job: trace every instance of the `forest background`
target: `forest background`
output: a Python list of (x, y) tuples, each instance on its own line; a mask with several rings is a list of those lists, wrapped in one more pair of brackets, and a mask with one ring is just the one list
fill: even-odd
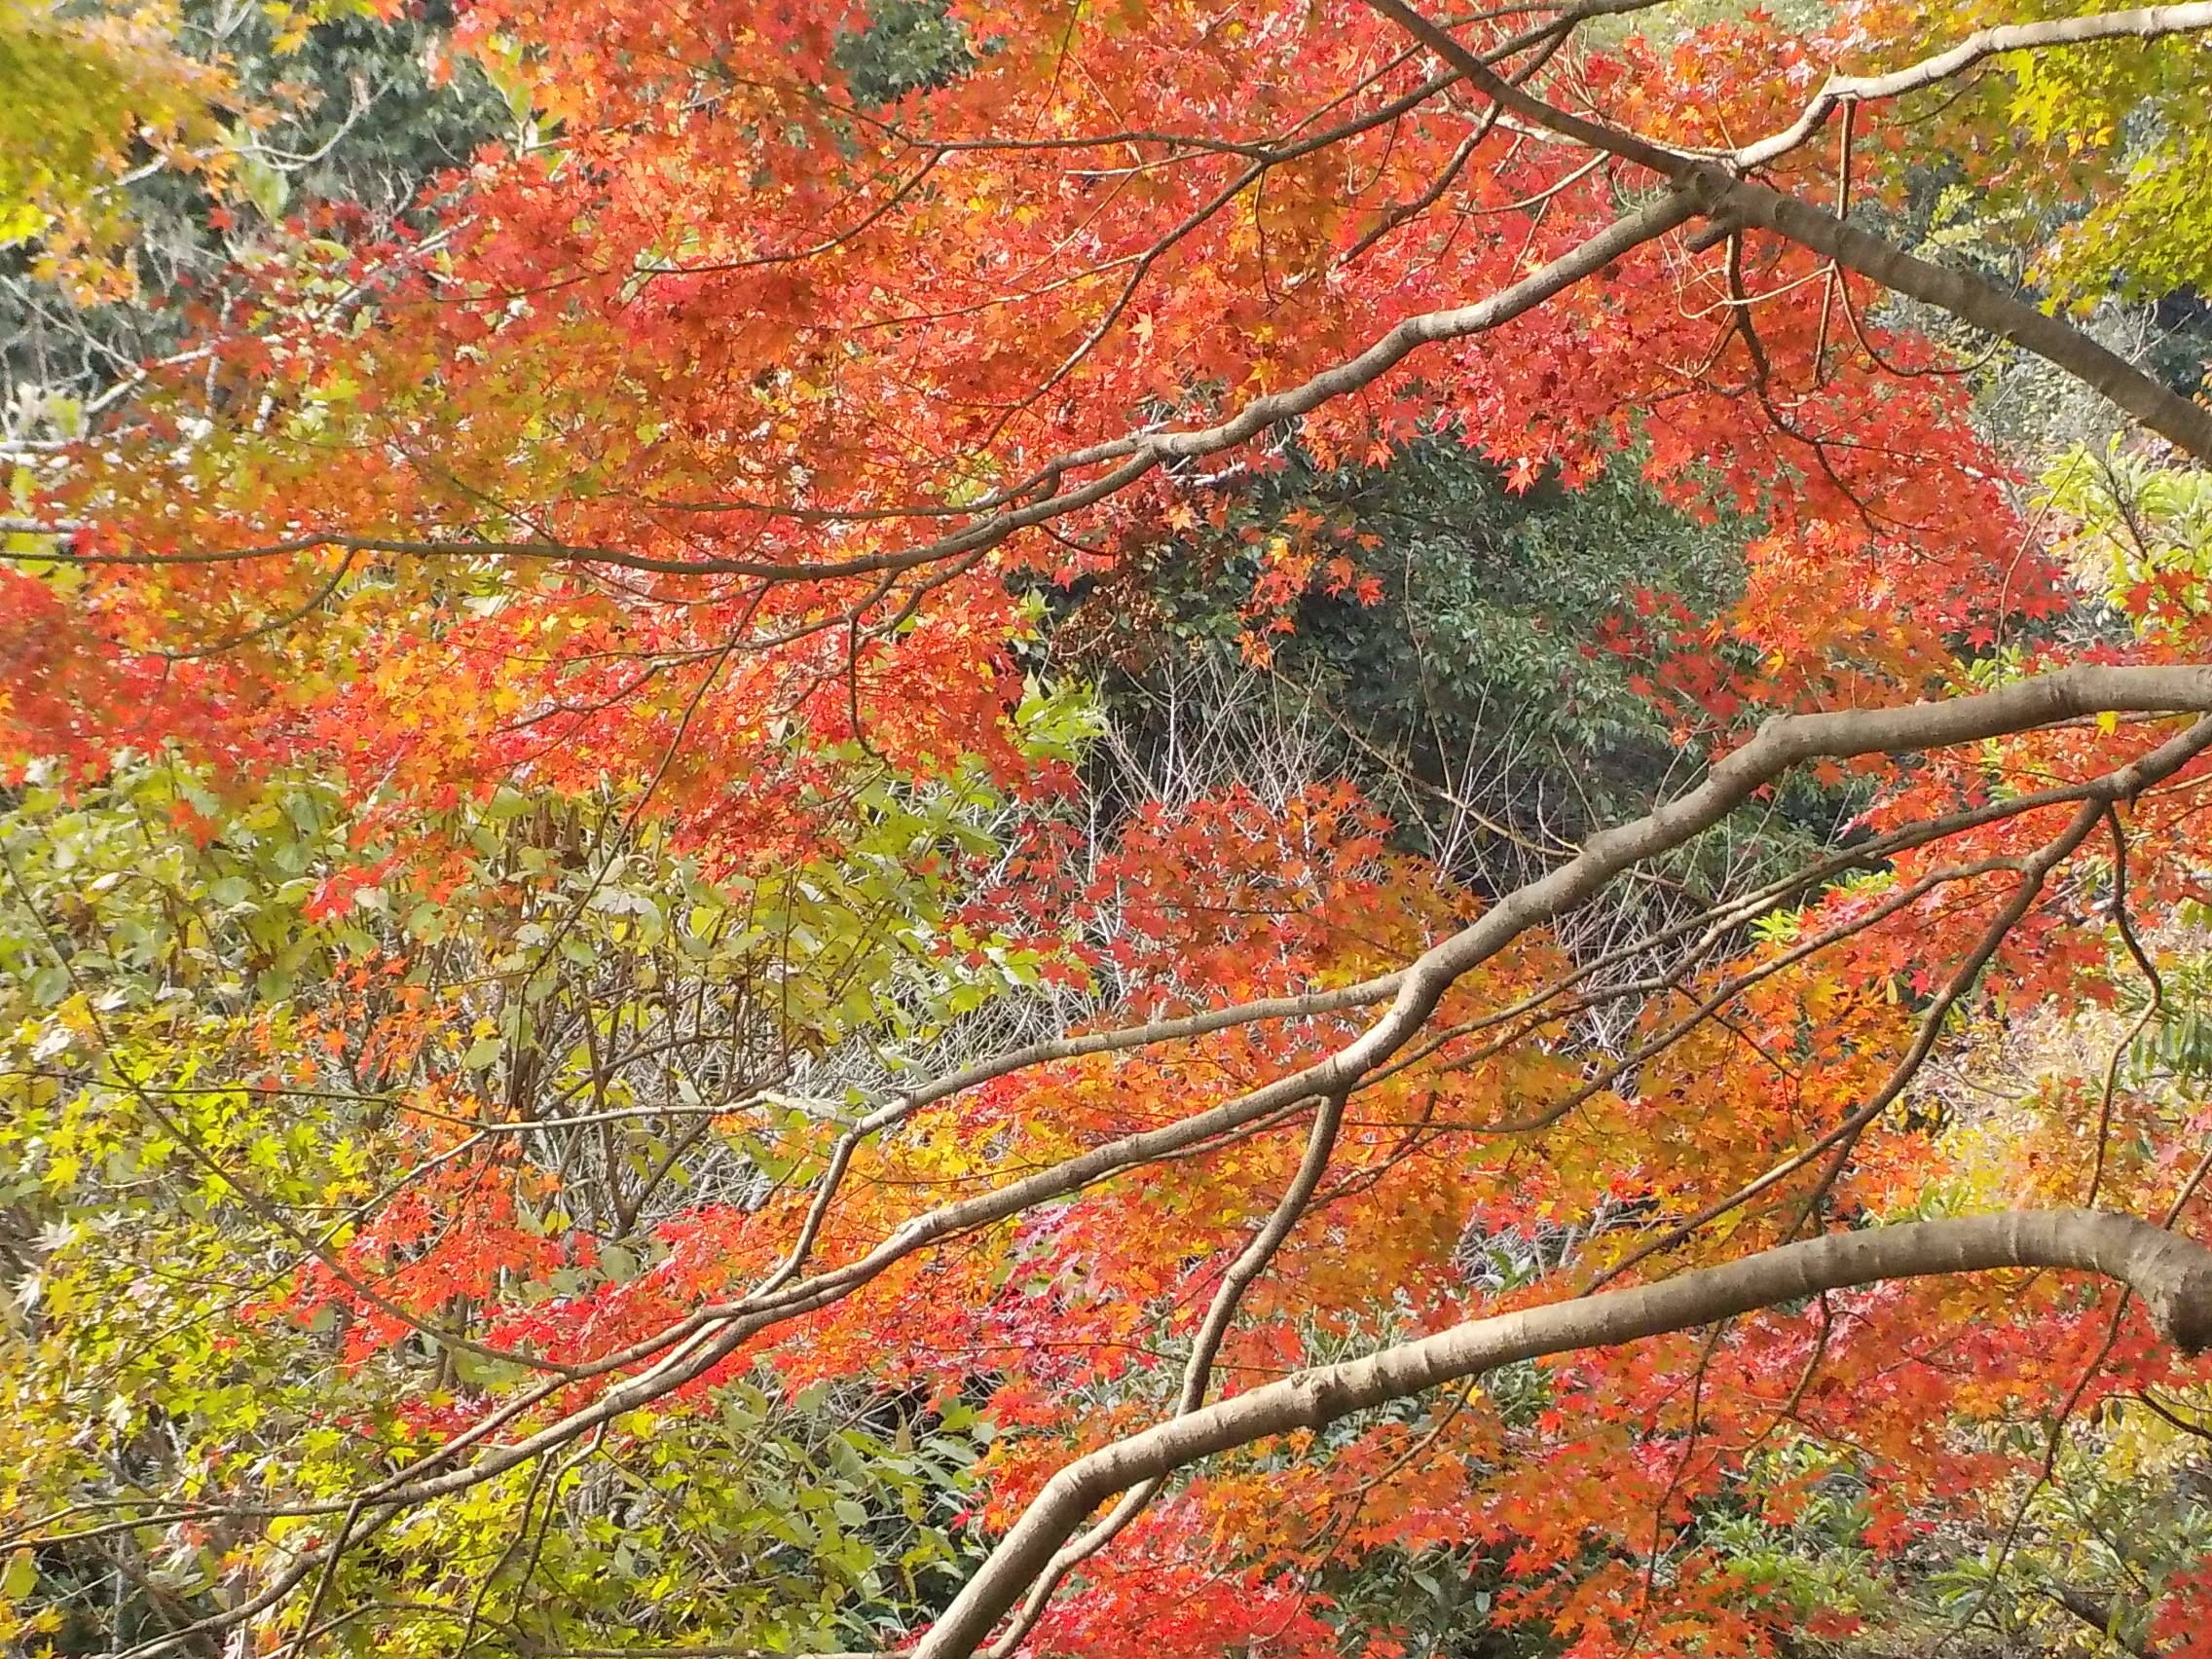
[(2212, 7), (1592, 0), (1428, 16), (1391, 0), (1005, 0), (0, 4), (0, 1646), (30, 1654), (1227, 1656), (2212, 1655), (2212, 890), (2200, 825), (2212, 744)]

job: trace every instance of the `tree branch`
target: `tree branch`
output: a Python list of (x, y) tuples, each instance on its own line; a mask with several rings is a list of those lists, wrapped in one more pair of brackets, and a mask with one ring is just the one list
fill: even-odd
[(1807, 203), (1752, 181), (1730, 179), (1716, 168), (1701, 167), (1692, 186), (1713, 215), (1733, 224), (1767, 228), (1899, 293), (1928, 304), (2037, 354), (2096, 390), (2203, 464), (2212, 465), (2212, 413), (2184, 398), (2078, 329), (1958, 270), (1924, 261)]
[(1895, 1279), (2016, 1268), (2074, 1269), (2115, 1279), (2142, 1298), (2164, 1337), (2186, 1354), (2212, 1346), (2212, 1250), (2134, 1218), (2079, 1210), (2022, 1211), (1834, 1234), (1638, 1287), (1477, 1320), (1352, 1361), (1307, 1371), (1148, 1429), (1081, 1457), (1054, 1476), (915, 1650), (915, 1659), (967, 1659), (1088, 1514), (1104, 1497), (1201, 1458), (1271, 1436), (1317, 1427), (1357, 1411), (1522, 1361), (1687, 1330), (1795, 1299)]
[[(1174, 1123), (1097, 1146), (995, 1190), (916, 1214), (854, 1259), (743, 1298), (699, 1308), (650, 1338), (575, 1369), (594, 1378), (644, 1365), (592, 1399), (501, 1443), (497, 1437), (572, 1385), (566, 1377), (528, 1387), (445, 1443), (366, 1491), (349, 1496), (234, 1509), (233, 1514), (338, 1515), (358, 1504), (379, 1517), (474, 1486), (569, 1443), (620, 1414), (658, 1400), (708, 1371), (756, 1336), (837, 1303), (907, 1257), (1152, 1162), (1242, 1134), (1314, 1097), (1353, 1089), (1419, 1034), (1451, 984), (1531, 930), (1572, 912), (1640, 863), (1692, 840), (1796, 764), (1814, 758), (1919, 751), (1984, 740), (2100, 713), (2212, 712), (2212, 665), (2153, 667), (2083, 666), (2015, 682), (1991, 692), (1936, 702), (1773, 718), (1751, 740), (1718, 761), (1699, 786), (1640, 819), (1594, 835), (1571, 861), (1505, 896), (1467, 927), (1444, 939), (1387, 980), (1355, 988), (1361, 1001), (1383, 981), (1396, 985), (1391, 1005), (1364, 1032), (1313, 1064)], [(2124, 798), (2171, 772), (2179, 737), (2099, 779), (2009, 804), (2026, 811), (2055, 799)], [(1097, 1488), (1042, 1545), (1030, 1570), (1040, 1569), (1098, 1499), (1150, 1477), (1134, 1463), (1127, 1479)], [(1259, 1396), (1248, 1394), (1171, 1421), (1126, 1444), (1153, 1447), (1161, 1434), (1195, 1433)], [(964, 1645), (927, 1649), (931, 1659), (971, 1652), (1027, 1586), (1001, 1568), (992, 1580), (1006, 1596)], [(214, 1617), (225, 1628), (271, 1604), (312, 1572), (322, 1557), (310, 1549), (281, 1590)], [(1577, 1301), (1574, 1309), (1614, 1308), (1665, 1286)], [(2157, 1310), (2173, 1301), (2131, 1278)], [(1790, 1249), (1806, 1250), (1877, 1235), (1857, 1234)], [(2198, 1342), (2212, 1336), (2208, 1323), (2190, 1327)], [(1963, 1263), (1913, 1272), (1968, 1271)], [(1667, 1284), (1706, 1282), (1694, 1273)], [(1173, 1469), (1202, 1449), (1161, 1465)]]
[[(1804, 202), (1745, 178), (1704, 159), (1653, 143), (1631, 131), (1560, 109), (1499, 76), (1455, 36), (1400, 0), (1367, 0), (1367, 4), (1412, 33), (1490, 98), (1530, 122), (1659, 173), (1694, 202), (1698, 212), (1728, 228), (1755, 225), (1769, 229), (1896, 291), (1930, 304), (2042, 356), (2098, 391), (2204, 464), (2212, 465), (2212, 412), (2199, 408), (2073, 327), (2009, 297), (1968, 274), (1925, 262)], [(2193, 15), (2204, 7), (2169, 9)]]
[(1894, 98), (1957, 75), (1990, 57), (2008, 53), (2120, 39), (2148, 40), (2212, 28), (2212, 2), (2198, 0), (2194, 3), (2145, 8), (1993, 27), (1977, 31), (1954, 47), (1900, 69), (1878, 75), (1830, 78), (1790, 128), (1736, 151), (1732, 160), (1741, 167), (1758, 166), (1795, 148), (1816, 132), (1837, 109), (1846, 105)]
[[(394, 1478), (378, 1496), (415, 1502), (465, 1488), (561, 1445), (604, 1420), (658, 1398), (702, 1374), (758, 1333), (838, 1302), (908, 1255), (1085, 1189), (1145, 1163), (1231, 1134), (1306, 1099), (1350, 1088), (1415, 1039), (1451, 984), (1524, 935), (1585, 904), (1626, 869), (1693, 839), (1792, 766), (1803, 761), (1970, 743), (2099, 712), (2212, 711), (2212, 667), (2081, 667), (2022, 681), (1989, 693), (1934, 703), (1774, 718), (1751, 741), (1719, 761), (1700, 786), (1640, 819), (1595, 835), (1573, 860), (1506, 896), (1466, 928), (1445, 939), (1402, 970), (1389, 1008), (1359, 1036), (1314, 1064), (1170, 1124), (1108, 1142), (996, 1190), (914, 1216), (862, 1256), (775, 1291), (702, 1308), (646, 1342), (593, 1363), (594, 1372), (612, 1371), (658, 1354), (658, 1360), (590, 1403), (513, 1443), (487, 1448), (478, 1462), (431, 1474), (557, 1389), (531, 1390)], [(2123, 792), (2128, 780), (2115, 773), (2107, 787)]]

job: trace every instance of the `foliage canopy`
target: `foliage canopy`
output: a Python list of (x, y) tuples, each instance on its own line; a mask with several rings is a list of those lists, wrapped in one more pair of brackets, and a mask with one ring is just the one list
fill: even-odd
[(747, 0), (55, 11), (1, 2), (0, 236), (13, 248), (0, 654), (0, 1641), (33, 1654), (611, 1654), (1852, 1656), (1922, 1651), (2212, 1656), (2211, 884), (2201, 825), (2212, 759), (2212, 412), (2202, 395), (2212, 8), (1847, 4), (1770, 13), (1612, 0), (1433, 18), (1397, 0), (889, 0), (878, 7)]

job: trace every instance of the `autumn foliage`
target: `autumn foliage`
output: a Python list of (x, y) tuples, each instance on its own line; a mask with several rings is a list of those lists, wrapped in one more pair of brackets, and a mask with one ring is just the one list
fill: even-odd
[[(2028, 16), (1869, 3), (1696, 22), (1655, 6), (1515, 7), (1447, 23), (1479, 76), (1382, 6), (1132, 0), (878, 9), (756, 0), (462, 5), (440, 72), (489, 76), (517, 125), (388, 225), (327, 207), (274, 225), (220, 290), (175, 297), (193, 342), (84, 431), (20, 451), (0, 592), (0, 755), (10, 782), (6, 1145), (18, 1298), (0, 1434), (0, 1633), (52, 1652), (1024, 1651), (1035, 1655), (1791, 1654), (1938, 1641), (1888, 1604), (1941, 1539), (2005, 1540), (2085, 1452), (2151, 1482), (2206, 1436), (2212, 1378), (2114, 1268), (1902, 1275), (1533, 1359), (1189, 1462), (1024, 1593), (993, 1647), (928, 1636), (1069, 1462), (1279, 1379), (1456, 1327), (1858, 1230), (2004, 1210), (2107, 1210), (2204, 1242), (2212, 1109), (2180, 1027), (2205, 961), (2212, 615), (2198, 405), (2073, 328), (2013, 357), (2143, 417), (2130, 435), (2054, 462), (1994, 428), (1972, 356), (2010, 288), (1969, 270), (1957, 294), (1714, 194), (1741, 180), (1949, 271), (1925, 175), (1986, 201), (2052, 305), (2212, 266), (2212, 237), (2177, 211), (2126, 254), (2091, 241), (2203, 136), (2205, 7), (2172, 6), (1912, 78), (1922, 57)], [(1630, 582), (1586, 645), (1657, 711), (1679, 755), (1653, 811), (1511, 883), (1440, 854), (1345, 776), (1147, 779), (1109, 763), (1110, 696), (1060, 631), (1078, 595), (1132, 591), (1202, 545), (1244, 581), (1224, 627), (1253, 676), (1317, 605), (1373, 608), (1400, 576), (1333, 502), (1271, 497), (1288, 471), (1377, 472), (1441, 437), (1514, 495), (1632, 472), (1660, 510), (1735, 534), (1741, 581), (1717, 609)], [(2185, 1515), (2108, 1630), (2165, 1659), (2211, 1653), (2212, 1589)], [(1669, 860), (1726, 816), (1770, 813), (1813, 791), (1815, 830), (1718, 873)], [(153, 1566), (133, 1621), (88, 1639), (89, 1558), (122, 1536)], [(1821, 105), (1832, 76), (1903, 77)]]

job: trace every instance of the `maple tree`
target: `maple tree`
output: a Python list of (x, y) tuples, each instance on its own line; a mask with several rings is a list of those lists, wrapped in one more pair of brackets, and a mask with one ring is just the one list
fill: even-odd
[[(1434, 18), (1396, 0), (846, 6), (483, 0), (428, 47), (499, 90), (516, 129), (394, 213), (263, 209), (219, 285), (166, 301), (192, 347), (142, 367), (96, 420), (43, 406), (16, 432), (1, 605), (8, 1315), (0, 1631), (30, 1651), (1213, 1653), (1881, 1651), (1885, 1595), (1940, 1528), (1989, 1544), (1958, 1623), (2201, 1656), (2212, 1618), (2201, 1514), (2144, 1495), (2212, 1424), (2211, 1121), (2192, 1021), (2208, 953), (2199, 811), (2212, 765), (2212, 411), (2097, 337), (2093, 308), (2205, 280), (2206, 4), (2040, 16), (1862, 0), (1796, 25), (1616, 0)], [(1077, 670), (1184, 607), (1257, 674), (1322, 609), (1418, 616), (1424, 601), (1343, 482), (1364, 477), (1463, 536), (1477, 497), (1524, 538), (1539, 497), (1625, 502), (1642, 568), (1511, 610), (1531, 680), (1590, 655), (1602, 728), (1687, 757), (1609, 823), (1490, 823), (1513, 858), (1473, 870), (1312, 767), (1169, 775)], [(1988, 336), (2126, 418), (2111, 444), (2023, 457), (1991, 441), (1967, 352)], [(1931, 183), (1972, 197), (2036, 286), (2027, 296), (1911, 236)], [(2097, 1051), (1987, 1107), (1937, 1075), (2066, 1030)], [(2131, 1519), (2083, 1583), (2085, 1521), (2025, 1525), (2087, 1482)], [(1807, 793), (1824, 806), (1746, 858), (1703, 856), (1733, 820)], [(99, 106), (65, 194), (84, 203), (135, 162)]]

